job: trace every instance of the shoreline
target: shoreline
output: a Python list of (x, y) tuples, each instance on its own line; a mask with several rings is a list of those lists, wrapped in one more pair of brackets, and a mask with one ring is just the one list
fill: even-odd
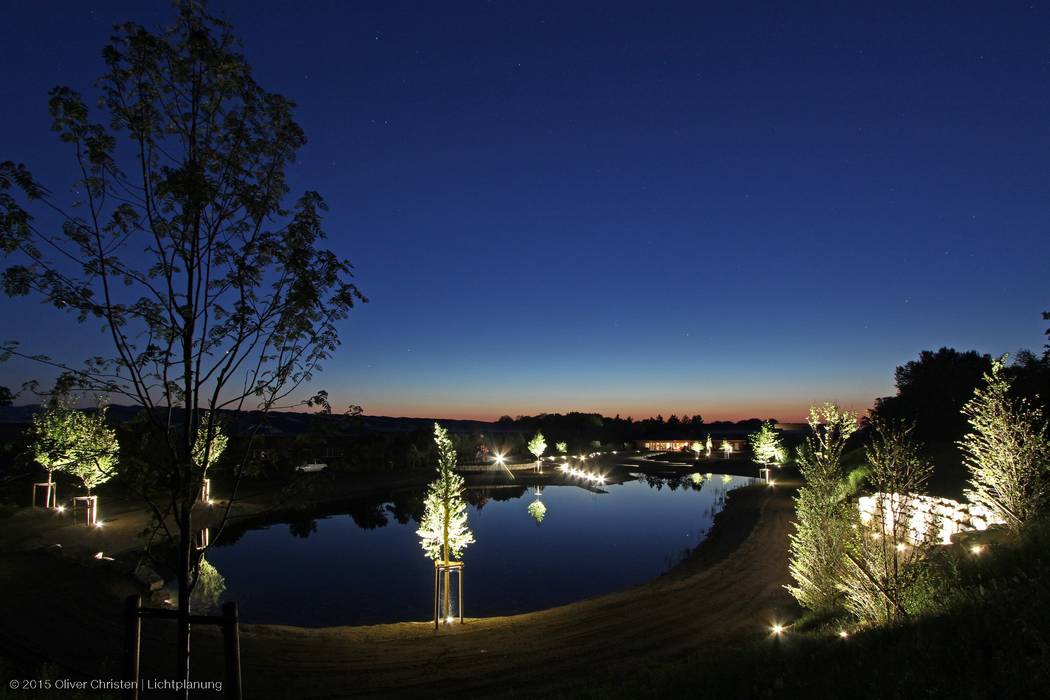
[[(473, 675), (468, 685), (487, 694), (498, 690), (490, 685), (503, 676), (532, 676), (533, 663), (522, 666), (523, 659), (546, 659), (545, 664), (557, 664), (567, 648), (594, 656), (590, 664), (598, 669), (607, 652), (637, 645), (643, 638), (650, 640), (637, 654), (663, 656), (681, 648), (699, 623), (707, 637), (740, 633), (740, 614), (759, 615), (772, 604), (781, 608), (792, 604), (781, 585), (787, 580), (786, 523), (790, 516), (790, 501), (783, 490), (754, 486), (734, 490), (704, 541), (673, 569), (643, 584), (558, 607), (506, 617), (467, 618), (467, 624), (435, 633), (430, 622), (411, 622), (352, 627), (300, 627), (262, 624), (242, 625), (245, 686), (252, 694), (269, 697), (274, 688), (286, 689), (290, 696), (368, 694), (439, 694), (445, 682), (467, 682), (462, 673), (481, 656), (493, 675), (488, 682)], [(119, 669), (123, 597), (138, 591), (124, 576), (100, 563), (86, 565), (38, 551), (0, 555), (6, 626), (0, 634), (0, 650), (9, 661), (47, 661), (89, 678), (101, 664)], [(194, 678), (221, 679), (221, 643), (209, 630), (195, 632)], [(144, 672), (162, 672), (168, 665), (172, 640), (166, 624), (151, 624), (144, 632)], [(765, 576), (743, 575), (734, 586), (733, 563), (745, 568), (766, 564)], [(435, 668), (437, 658), (470, 656), (470, 665)], [(96, 636), (90, 652), (77, 647), (78, 632), (89, 630)], [(750, 562), (756, 548), (767, 551)], [(96, 568), (89, 576), (82, 576), (87, 567)], [(44, 630), (62, 629), (60, 636)], [(733, 624), (725, 624), (730, 609)]]

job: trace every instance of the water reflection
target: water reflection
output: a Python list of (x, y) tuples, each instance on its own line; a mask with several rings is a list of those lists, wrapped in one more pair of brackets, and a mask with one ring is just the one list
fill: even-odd
[(304, 539), (317, 532), (317, 523), (315, 519), (307, 516), (298, 516), (289, 520), (288, 525), (289, 532), (292, 536)]
[(225, 580), (216, 567), (202, 556), (199, 563), (199, 575), (190, 597), (191, 610), (196, 614), (209, 614), (218, 609), (221, 596), (226, 589)]
[(527, 507), (528, 514), (535, 520), (538, 527), (546, 516), (547, 509), (545, 504), (540, 500), (543, 492), (543, 486), (535, 486), (534, 491), (535, 500)]
[[(488, 484), (468, 488), (462, 496), (471, 534), (477, 541), (469, 546), (469, 615), (486, 616), (536, 610), (619, 589), (656, 577), (689, 554), (704, 538), (731, 491), (755, 480), (696, 473), (622, 476), (627, 483), (608, 483), (601, 492), (565, 484), (560, 476), (550, 476), (546, 482)], [(311, 625), (366, 624), (406, 620), (426, 620), (432, 615), (433, 560), (419, 556), (425, 514), (423, 489), (416, 488), (377, 494), (289, 517), (276, 515), (270, 527), (228, 532), (209, 552), (209, 558), (222, 570), (230, 598), (239, 600), (245, 621)], [(450, 592), (454, 597), (458, 588), (454, 581)], [(552, 508), (558, 517), (546, 518)]]

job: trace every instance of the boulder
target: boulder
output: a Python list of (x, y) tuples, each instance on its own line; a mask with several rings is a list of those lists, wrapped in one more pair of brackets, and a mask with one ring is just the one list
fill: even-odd
[(163, 578), (157, 574), (154, 570), (145, 564), (141, 564), (135, 570), (134, 574), (136, 579), (148, 587), (149, 591), (157, 591), (163, 588), (164, 584)]

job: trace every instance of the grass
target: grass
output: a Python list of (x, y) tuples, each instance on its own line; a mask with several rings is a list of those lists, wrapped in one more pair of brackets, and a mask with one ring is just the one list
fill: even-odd
[(841, 639), (842, 619), (809, 615), (794, 622), (780, 638), (773, 635), (728, 647), (699, 650), (662, 664), (640, 669), (609, 685), (579, 689), (571, 697), (596, 698), (751, 697), (941, 698), (1012, 698), (1045, 697), (1050, 679), (1050, 540), (1050, 524), (1044, 523), (1032, 528), (1023, 539), (991, 546), (979, 557), (972, 557), (962, 545), (946, 550), (934, 577), (924, 589), (926, 612), (899, 626), (851, 632)]

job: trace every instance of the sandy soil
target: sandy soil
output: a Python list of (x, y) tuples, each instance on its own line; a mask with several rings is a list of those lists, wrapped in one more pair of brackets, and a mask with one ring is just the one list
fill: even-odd
[[(720, 643), (766, 635), (772, 621), (789, 619), (798, 612), (783, 586), (788, 581), (787, 544), (793, 514), (789, 489), (757, 486), (733, 492), (710, 537), (677, 568), (647, 584), (550, 610), (509, 617), (475, 619), (434, 632), (432, 622), (317, 629), (260, 625), (241, 626), (246, 696), (272, 698), (317, 698), (359, 696), (408, 697), (471, 697), (509, 694), (528, 696), (565, 692), (599, 679), (606, 681), (627, 669), (643, 667), (690, 649), (716, 649)], [(95, 575), (84, 576), (86, 566), (65, 556), (23, 551), (0, 556), (0, 655), (26, 669), (47, 659), (75, 677), (118, 677), (122, 642), (121, 609), (123, 597), (136, 591), (129, 579), (106, 566), (87, 564)], [(160, 678), (168, 676), (173, 635), (163, 623), (149, 622), (144, 631), (144, 675)], [(221, 647), (214, 631), (194, 630), (194, 676), (203, 679), (221, 679)]]

